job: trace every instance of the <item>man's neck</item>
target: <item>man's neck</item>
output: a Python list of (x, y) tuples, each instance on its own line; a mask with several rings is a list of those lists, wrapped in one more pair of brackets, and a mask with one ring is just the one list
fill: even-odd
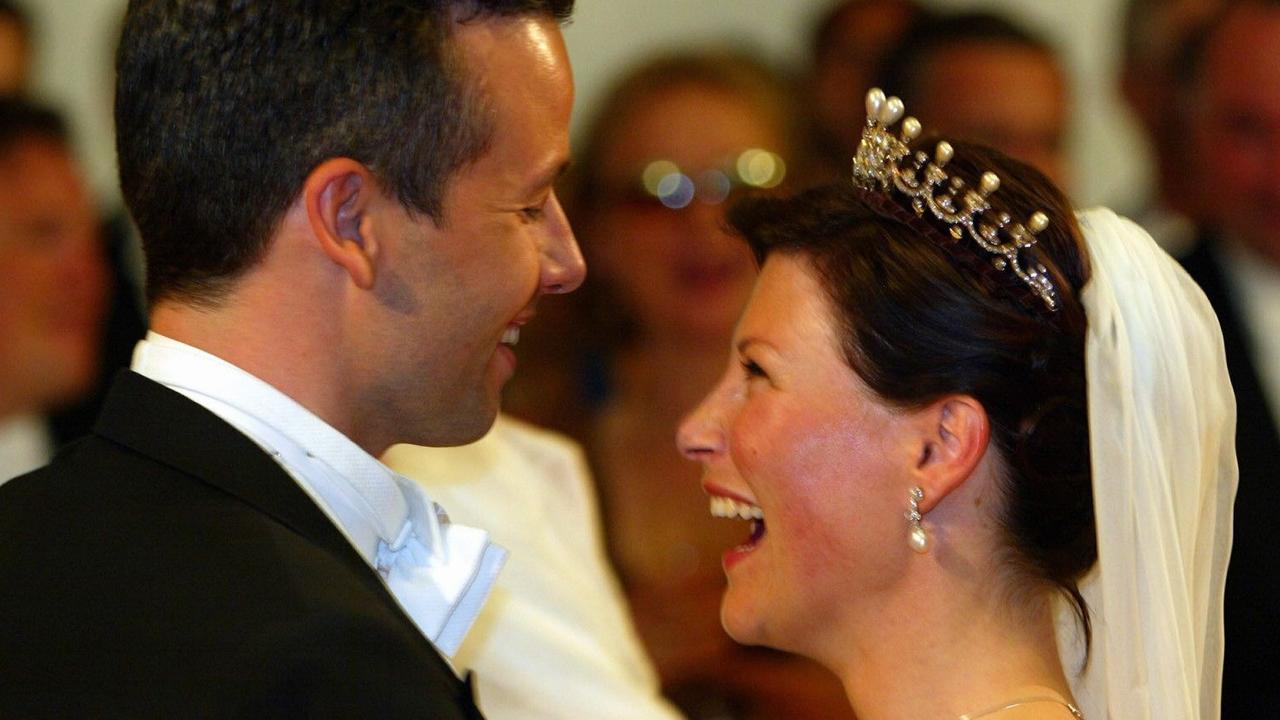
[(353, 433), (353, 425), (344, 398), (345, 384), (338, 380), (340, 363), (323, 361), (322, 358), (332, 358), (335, 341), (320, 337), (301, 323), (289, 321), (291, 312), (262, 313), (248, 309), (263, 307), (258, 303), (239, 302), (234, 298), (213, 309), (174, 302), (159, 302), (151, 311), (150, 324), (154, 332), (211, 354), (245, 371), (272, 386), (351, 439), (373, 456), (382, 449), (372, 450)]

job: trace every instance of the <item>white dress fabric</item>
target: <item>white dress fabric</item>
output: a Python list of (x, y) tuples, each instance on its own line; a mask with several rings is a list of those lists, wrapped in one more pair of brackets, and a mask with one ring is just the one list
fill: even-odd
[(1082, 673), (1083, 645), (1069, 608), (1059, 608), (1059, 646), (1075, 696), (1087, 720), (1215, 720), (1219, 719), (1223, 644), (1223, 597), (1231, 540), (1232, 509), (1238, 477), (1234, 449), (1235, 407), (1217, 318), (1197, 285), (1141, 228), (1107, 210), (1080, 213), (1093, 274), (1082, 295), (1089, 322), (1086, 346), (1091, 457), (1100, 562), (1080, 584), (1093, 616), (1092, 651)]
[(561, 436), (501, 415), (490, 433), (480, 441), (463, 447), (435, 448), (395, 445), (381, 459), (393, 469), (421, 484), (431, 496), (447, 508), (453, 521), (485, 526), (495, 541), (510, 549), (509, 559), (478, 619), (453, 660), (458, 670), (473, 671), (478, 705), (489, 720), (677, 720), (679, 714), (661, 697), (657, 677), (634, 629), (621, 589), (607, 561), (593, 486), (581, 448)]

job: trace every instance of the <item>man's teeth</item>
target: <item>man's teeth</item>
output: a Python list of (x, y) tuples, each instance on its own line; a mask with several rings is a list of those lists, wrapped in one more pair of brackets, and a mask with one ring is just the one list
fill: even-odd
[(762, 520), (764, 516), (762, 509), (754, 505), (736, 500), (725, 496), (710, 496), (710, 512), (712, 516), (722, 518), (737, 518), (747, 520)]
[(507, 329), (504, 333), (501, 339), (501, 344), (514, 346), (518, 343), (520, 332), (520, 327), (513, 327)]

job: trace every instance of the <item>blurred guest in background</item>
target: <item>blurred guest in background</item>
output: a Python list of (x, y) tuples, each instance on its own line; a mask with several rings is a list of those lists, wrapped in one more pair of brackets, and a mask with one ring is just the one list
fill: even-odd
[(1224, 0), (1130, 0), (1125, 11), (1122, 56), (1121, 85), (1124, 96), (1150, 141), (1154, 159), (1152, 197), (1136, 218), (1163, 247), (1174, 253), (1185, 251), (1194, 238), (1194, 183), (1186, 152), (1186, 120), (1178, 95), (1178, 85), (1174, 70), (1176, 57), (1198, 25), (1204, 22)]
[(807, 88), (810, 164), (804, 173), (816, 181), (834, 180), (845, 177), (859, 137), (864, 114), (863, 99), (867, 87), (871, 85), (882, 55), (896, 40), (909, 24), (922, 14), (920, 6), (911, 0), (845, 0), (834, 5), (822, 16), (813, 33), (811, 44), (812, 62)]
[(1224, 718), (1268, 717), (1280, 706), (1280, 637), (1280, 578), (1271, 541), (1280, 494), (1275, 481), (1280, 457), (1280, 285), (1280, 0), (1242, 0), (1227, 4), (1185, 48), (1180, 64), (1181, 98), (1185, 104), (1190, 182), (1202, 228), (1196, 245), (1182, 262), (1203, 288), (1219, 315), (1224, 335), (1228, 365), (1238, 404), (1237, 442), (1240, 480), (1235, 509), (1235, 534), (1227, 585), (1225, 612), (1227, 653), (1224, 671)]
[[(0, 444), (0, 482), (45, 463), (53, 449), (88, 432), (98, 410), (108, 381), (114, 372), (128, 365), (134, 345), (146, 332), (139, 289), (128, 270), (127, 255), (138, 247), (126, 214), (122, 211), (92, 231), (92, 261), (86, 261), (89, 246), (74, 251), (46, 249), (43, 262), (48, 301), (61, 303), (60, 312), (92, 319), (97, 326), (84, 332), (84, 339), (95, 338), (99, 345), (90, 352), (95, 365), (78, 391), (63, 396), (36, 416), (12, 421)], [(49, 110), (14, 100), (5, 100), (6, 143), (36, 136), (45, 139), (46, 153), (22, 152), (19, 156), (36, 163), (41, 177), (29, 187), (11, 168), (2, 182), (23, 185), (21, 193), (38, 193), (45, 201), (44, 206), (18, 208), (20, 195), (8, 195), (0, 201), (7, 208), (62, 223), (66, 227), (81, 222), (81, 214), (99, 212), (84, 183), (63, 119)], [(29, 90), (34, 45), (32, 20), (18, 4), (0, 0), (0, 98), (24, 98)], [(34, 293), (34, 267), (23, 262), (20, 251), (0, 260), (5, 271), (0, 280), (16, 283), (10, 292), (17, 292), (24, 281)], [(85, 273), (86, 263), (94, 265), (93, 275), (106, 278), (106, 299), (101, 298), (103, 283), (94, 281), (74, 289), (65, 289), (67, 278)], [(21, 351), (14, 346), (0, 351), (12, 357)], [(58, 372), (52, 369), (45, 383), (54, 383)], [(10, 308), (0, 312), (13, 316), (24, 311)], [(66, 364), (79, 362), (67, 357)], [(42, 414), (56, 406), (52, 414)]]
[(884, 56), (876, 84), (892, 94), (899, 95), (931, 132), (987, 144), (1044, 172), (1059, 188), (1071, 186), (1065, 143), (1069, 118), (1068, 81), (1054, 48), (1047, 41), (1002, 16), (982, 11), (924, 19), (907, 30)]
[(89, 393), (99, 378), (100, 346), (109, 273), (103, 253), (96, 213), (72, 153), (64, 123), (55, 112), (12, 97), (0, 99), (0, 483), (46, 463), (59, 443), (86, 429), (65, 415), (53, 415)]
[(31, 52), (31, 28), (29, 18), (19, 6), (9, 0), (0, 0), (0, 95), (20, 95), (25, 93), (28, 83)]
[[(724, 210), (739, 194), (767, 192), (784, 182), (793, 152), (792, 103), (779, 78), (750, 57), (715, 52), (682, 54), (654, 60), (626, 74), (605, 98), (577, 158), (568, 208), (591, 270), (580, 308), (586, 316), (583, 331), (571, 341), (589, 348), (584, 392), (577, 390), (584, 416), (577, 430), (587, 445), (598, 481), (609, 550), (634, 611), (638, 630), (654, 658), (667, 692), (691, 717), (762, 718), (833, 718), (849, 712), (836, 680), (805, 661), (735, 646), (719, 625), (718, 610), (724, 579), (720, 566), (723, 549), (743, 540), (740, 527), (708, 518), (707, 499), (697, 486), (698, 469), (682, 459), (672, 443), (677, 423), (717, 377), (732, 330), (753, 284), (756, 269), (747, 248), (724, 229)], [(517, 400), (540, 375), (523, 372), (507, 399)], [(508, 402), (516, 410), (530, 403)]]

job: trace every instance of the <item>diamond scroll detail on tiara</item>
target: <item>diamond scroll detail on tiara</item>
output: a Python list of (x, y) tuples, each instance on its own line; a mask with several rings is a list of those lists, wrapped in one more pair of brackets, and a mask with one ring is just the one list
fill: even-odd
[[(866, 95), (867, 122), (851, 166), (854, 185), (864, 190), (890, 193), (895, 191), (905, 196), (916, 216), (924, 217), (926, 211), (945, 226), (955, 241), (968, 237), (990, 256), (991, 263), (999, 270), (1013, 272), (1052, 312), (1058, 309), (1057, 293), (1045, 267), (1036, 261), (1023, 261), (1022, 252), (1036, 244), (1036, 236), (1049, 225), (1046, 213), (1038, 211), (1024, 222), (1015, 221), (1007, 212), (994, 212), (988, 198), (1000, 187), (1000, 178), (993, 172), (983, 172), (977, 188), (968, 187), (960, 177), (949, 175), (944, 169), (955, 153), (953, 147), (945, 141), (938, 142), (932, 156), (922, 151), (912, 152), (910, 143), (921, 135), (922, 127), (917, 118), (906, 116), (903, 102), (898, 97), (888, 97), (878, 88), (873, 88)], [(898, 133), (891, 131), (900, 122)]]

